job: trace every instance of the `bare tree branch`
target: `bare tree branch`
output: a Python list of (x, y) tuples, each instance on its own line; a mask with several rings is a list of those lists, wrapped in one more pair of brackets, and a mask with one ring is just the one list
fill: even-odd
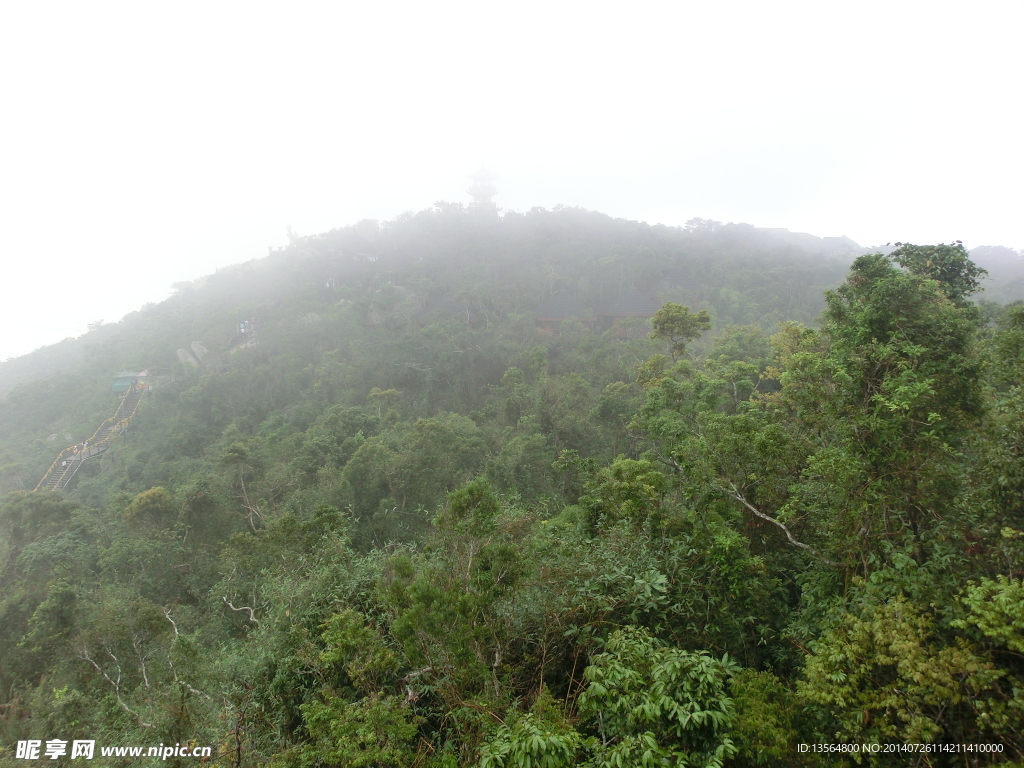
[(164, 614), (167, 619), (172, 625), (174, 631), (175, 637), (179, 637), (179, 632), (176, 624), (172, 618), (168, 609), (166, 608), (162, 608)]
[(237, 497), (242, 501), (249, 513), (247, 519), (254, 533), (256, 530), (253, 520), (254, 515), (259, 518), (262, 522), (266, 522), (257, 504), (251, 503), (244, 482), (243, 472), (240, 467), (239, 474), (239, 479), (242, 492), (241, 496)]
[(826, 564), (836, 567), (842, 567), (843, 564), (828, 559), (811, 546), (801, 542), (796, 539), (785, 524), (778, 520), (760, 511), (749, 502), (736, 487), (735, 485), (730, 482), (731, 496), (742, 504), (756, 516), (777, 526), (784, 532), (790, 544), (807, 551)]
[(108, 674), (96, 663), (85, 649), (81, 650), (77, 656), (81, 659), (87, 661), (110, 683), (114, 690), (116, 699), (123, 710), (135, 717), (139, 725), (146, 728), (153, 728), (154, 726), (144, 721), (140, 715), (129, 707), (122, 698), (120, 694), (121, 667), (115, 655), (107, 648), (107, 653), (114, 659), (117, 670), (117, 680), (112, 680)]
[(174, 682), (196, 695), (200, 696), (212, 702), (212, 698), (207, 694), (193, 687), (185, 681), (179, 678), (178, 674), (169, 653), (167, 659), (168, 665), (172, 672)]
[(259, 621), (255, 617), (253, 608), (246, 606), (238, 607), (236, 608), (232, 603), (227, 600), (226, 596), (222, 597), (222, 599), (225, 604), (231, 609), (236, 612), (245, 611), (249, 612), (249, 620), (258, 625), (259, 625)]
[(151, 688), (148, 678), (148, 673), (146, 665), (146, 660), (155, 650), (143, 655), (142, 639), (134, 634), (132, 644), (140, 664), (144, 684), (146, 688)]

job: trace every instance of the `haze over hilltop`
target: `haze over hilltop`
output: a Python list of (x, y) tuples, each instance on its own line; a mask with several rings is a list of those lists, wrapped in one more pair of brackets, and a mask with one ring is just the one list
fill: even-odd
[[(723, 248), (734, 258), (749, 260), (751, 270), (810, 270), (807, 275), (797, 275), (798, 282), (816, 282), (812, 275), (829, 263), (835, 263), (822, 286), (831, 287), (840, 280), (841, 272), (857, 254), (892, 251), (896, 246), (862, 247), (848, 237), (819, 237), (778, 227), (756, 227), (746, 224), (726, 224), (708, 219), (693, 219), (681, 228), (653, 225), (560, 207), (553, 211), (536, 210), (526, 213), (492, 211), (497, 230), (519, 231), (523, 222), (559, 221), (571, 238), (586, 238), (587, 246), (570, 261), (571, 268), (585, 271), (598, 255), (610, 253), (625, 245), (634, 250), (653, 240), (679, 257), (703, 264), (698, 268), (714, 270)], [(312, 255), (341, 264), (365, 250), (393, 250), (387, 257), (422, 253), (443, 261), (445, 247), (457, 250), (469, 247), (465, 230), (454, 232), (444, 244), (436, 243), (436, 232), (422, 228), (415, 222), (437, 218), (440, 211), (454, 216), (459, 207), (441, 203), (440, 207), (414, 215), (408, 213), (382, 224), (369, 220), (314, 236), (301, 237), (290, 230), (291, 246), (270, 249), (272, 257), (306, 259)], [(164, 303), (131, 312), (119, 323), (98, 324), (83, 337), (66, 339), (0, 363), (0, 395), (15, 385), (60, 371), (69, 371), (82, 361), (86, 348), (111, 343), (143, 316), (162, 315)], [(982, 246), (970, 252), (980, 265), (990, 271), (982, 297), (1001, 302), (1024, 299), (1024, 260), (1016, 250), (997, 246)], [(538, 224), (539, 242), (514, 241), (506, 249), (505, 259), (516, 260), (515, 248), (530, 252), (539, 246), (545, 249), (536, 269), (555, 269), (558, 240)], [(204, 286), (220, 273), (244, 267), (236, 263), (199, 280), (176, 283), (175, 291)], [(645, 288), (656, 294), (672, 289), (664, 278), (646, 278)], [(712, 280), (721, 290), (737, 278), (718, 271)], [(803, 322), (814, 323), (814, 312), (801, 312)], [(478, 268), (496, 268), (495, 263), (481, 259)], [(264, 256), (245, 263), (251, 268), (266, 261)], [(432, 259), (422, 265), (428, 277)], [(634, 256), (621, 254), (615, 257), (628, 260)]]
[[(1016, 101), (1021, 4), (997, 0), (963, 12), (951, 5), (922, 10), (915, 4), (824, 6), (801, 3), (649, 3), (624, 12), (609, 6), (526, 2), (510, 15), (504, 7), (458, 2), (437, 5), (307, 4), (292, 8), (252, 7), (244, 13), (185, 4), (171, 14), (158, 7), (82, 6), (5, 3), (0, 22), (11, 34), (0, 51), (4, 71), (19, 73), (3, 82), (5, 165), (0, 180), (2, 286), (0, 357), (18, 356), (167, 297), (170, 285), (252, 257), (281, 242), (287, 224), (306, 234), (364, 218), (386, 220), (400, 210), (425, 208), (437, 200), (465, 200), (465, 174), (483, 161), (499, 176), (497, 203), (506, 210), (567, 204), (678, 226), (695, 215), (850, 238), (868, 246), (892, 240), (1024, 246), (1021, 218), (1024, 166)], [(954, 41), (957, 55), (936, 55), (935, 41)]]

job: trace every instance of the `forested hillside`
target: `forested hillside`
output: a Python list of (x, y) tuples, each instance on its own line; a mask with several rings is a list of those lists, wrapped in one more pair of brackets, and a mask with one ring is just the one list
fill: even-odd
[[(96, 739), (98, 744), (193, 744), (213, 747), (212, 765), (606, 768), (611, 766), (1024, 765), (1024, 307), (976, 301), (985, 276), (961, 245), (900, 246), (889, 254), (815, 253), (752, 227), (695, 220), (685, 228), (653, 227), (571, 208), (492, 217), (441, 204), (428, 211), (301, 238), (263, 258), (178, 287), (175, 296), (79, 339), (61, 372), (18, 384), (0, 405), (0, 765), (26, 765), (13, 751), (19, 739)], [(63, 447), (84, 441), (118, 406), (110, 384), (121, 371), (140, 372), (147, 393), (127, 429), (61, 492), (31, 491)], [(931, 744), (900, 753), (800, 752), (800, 744)]]

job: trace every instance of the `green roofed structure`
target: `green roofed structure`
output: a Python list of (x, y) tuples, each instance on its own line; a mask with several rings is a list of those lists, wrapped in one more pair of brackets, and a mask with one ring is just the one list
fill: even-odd
[(122, 371), (112, 380), (111, 390), (116, 393), (122, 393), (127, 392), (138, 379), (147, 377), (148, 371), (135, 372), (133, 371)]

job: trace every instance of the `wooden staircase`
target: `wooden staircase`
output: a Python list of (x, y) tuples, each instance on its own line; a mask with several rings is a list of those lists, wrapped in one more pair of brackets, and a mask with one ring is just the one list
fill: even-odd
[(62, 490), (66, 488), (81, 466), (88, 459), (104, 453), (110, 448), (112, 440), (125, 429), (135, 414), (143, 396), (149, 390), (146, 385), (135, 384), (125, 393), (114, 415), (104, 421), (84, 444), (65, 449), (57, 458), (34, 490)]

